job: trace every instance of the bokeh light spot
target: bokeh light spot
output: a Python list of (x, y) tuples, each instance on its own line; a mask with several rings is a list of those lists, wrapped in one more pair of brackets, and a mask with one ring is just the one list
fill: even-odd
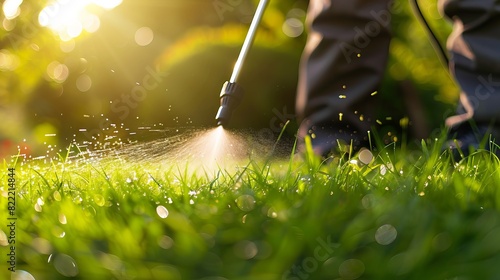
[(339, 267), (339, 273), (342, 279), (357, 279), (362, 276), (365, 270), (365, 266), (363, 262), (357, 259), (351, 259), (344, 261)]
[(152, 42), (154, 38), (154, 34), (152, 30), (148, 27), (142, 27), (138, 29), (135, 34), (135, 42), (140, 46), (146, 46), (150, 44)]
[(0, 50), (0, 71), (11, 71), (16, 69), (19, 63), (19, 61), (16, 56), (9, 51), (5, 49), (1, 49), (3, 50)]
[(92, 85), (92, 80), (89, 75), (83, 74), (79, 76), (76, 81), (76, 86), (79, 91), (84, 92), (89, 91)]
[(75, 42), (74, 40), (71, 40), (67, 41), (61, 41), (60, 43), (60, 47), (61, 51), (66, 52), (64, 53), (69, 53), (74, 50), (75, 46)]
[(122, 0), (95, 0), (91, 1), (93, 2), (99, 6), (105, 9), (110, 10), (118, 6), (122, 3)]
[(52, 246), (49, 241), (43, 238), (41, 238), (37, 237), (39, 238), (34, 238), (32, 241), (32, 246), (38, 253), (43, 254), (49, 254), (51, 253), (53, 249)]
[(100, 21), (99, 17), (94, 14), (86, 14), (83, 18), (83, 27), (87, 32), (92, 33), (96, 32), (99, 28), (100, 26)]
[(166, 250), (171, 248), (174, 244), (174, 242), (172, 238), (168, 236), (164, 235), (165, 236), (162, 236), (158, 242), (158, 245), (162, 248)]
[(22, 4), (23, 0), (7, 0), (3, 3), (2, 7), (5, 18), (10, 20), (16, 18), (20, 13), (20, 5)]
[(69, 70), (67, 66), (56, 61), (52, 61), (47, 67), (47, 75), (54, 81), (58, 83), (62, 83), (66, 80), (69, 75)]
[(110, 10), (121, 4), (122, 0), (91, 0), (69, 1), (56, 0), (45, 6), (39, 14), (38, 21), (41, 26), (49, 28), (59, 35), (60, 39), (63, 41), (68, 41), (81, 35), (84, 30), (90, 33), (97, 31), (100, 26), (100, 18), (95, 14), (96, 10), (94, 7), (99, 7), (106, 10)]
[(246, 260), (254, 258), (256, 256), (258, 252), (258, 248), (255, 243), (247, 240), (243, 240), (243, 241), (237, 243), (234, 247), (234, 252), (237, 257), (242, 259), (246, 259)]
[(363, 149), (359, 152), (358, 156), (359, 160), (364, 164), (366, 165), (372, 162), (372, 161), (374, 157), (371, 151), (367, 149)]
[(293, 38), (300, 36), (304, 31), (304, 25), (299, 19), (295, 18), (288, 18), (283, 24), (282, 29), (285, 35), (286, 35)]
[(384, 245), (388, 245), (392, 243), (395, 240), (397, 236), (397, 232), (396, 228), (391, 225), (387, 224), (378, 228), (375, 234), (375, 239), (379, 244)]

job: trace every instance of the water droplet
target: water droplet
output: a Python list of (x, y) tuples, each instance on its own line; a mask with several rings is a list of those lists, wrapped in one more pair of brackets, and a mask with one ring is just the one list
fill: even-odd
[(271, 207), (267, 212), (267, 216), (271, 218), (277, 218), (278, 214), (277, 213), (273, 207)]
[(249, 195), (242, 195), (236, 199), (236, 203), (239, 209), (246, 212), (253, 210), (255, 205), (255, 200), (253, 196)]
[(161, 205), (156, 208), (156, 211), (159, 217), (163, 219), (167, 218), (169, 214), (169, 212), (167, 208)]
[(11, 274), (11, 280), (35, 280), (35, 278), (29, 272), (22, 270), (17, 270)]
[(55, 237), (59, 238), (63, 238), (65, 237), (65, 233), (63, 229), (57, 226), (54, 226), (52, 229), (52, 233)]
[(37, 204), (41, 206), (45, 205), (44, 204), (43, 199), (42, 198), (38, 198), (37, 200)]
[(67, 224), (67, 219), (65, 215), (61, 213), (61, 215), (60, 213), (58, 219), (61, 224)]
[(55, 269), (62, 275), (68, 277), (75, 277), (79, 273), (77, 265), (75, 260), (71, 257), (67, 255), (63, 254), (59, 254), (55, 256), (53, 261)]
[(96, 204), (96, 205), (101, 207), (105, 205), (105, 199), (102, 195), (98, 194), (95, 194), (94, 197), (94, 201)]
[(61, 196), (60, 192), (56, 190), (53, 194), (53, 196), (54, 200), (59, 201), (61, 201)]

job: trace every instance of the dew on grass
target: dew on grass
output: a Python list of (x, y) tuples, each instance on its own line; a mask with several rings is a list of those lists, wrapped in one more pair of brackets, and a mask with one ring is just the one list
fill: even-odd
[(94, 201), (96, 204), (96, 205), (101, 207), (105, 205), (105, 201), (106, 202), (104, 197), (103, 196), (99, 194), (95, 194), (94, 197)]
[(52, 228), (52, 233), (55, 237), (60, 238), (64, 238), (66, 234), (66, 232), (61, 228), (57, 226), (56, 226)]
[(276, 211), (273, 207), (269, 207), (271, 208), (268, 208), (266, 213), (265, 213), (267, 217), (272, 218), (277, 218), (278, 215)]
[(59, 213), (58, 219), (61, 224), (67, 224), (67, 219), (65, 215), (61, 213), (60, 215)]
[(34, 205), (34, 208), (37, 213), (38, 212), (42, 212), (42, 210), (43, 210), (41, 205), (37, 203)]
[(73, 277), (77, 276), (79, 272), (78, 267), (75, 260), (71, 257), (69, 255), (63, 254), (58, 254), (53, 257), (53, 264), (56, 270), (62, 275), (66, 277)]
[(42, 198), (38, 198), (37, 200), (37, 204), (41, 206), (45, 205), (44, 204), (44, 202)]
[(160, 218), (164, 219), (168, 217), (169, 213), (168, 209), (165, 207), (160, 205), (160, 206), (157, 207), (156, 210), (157, 213)]
[(59, 201), (61, 201), (61, 196), (60, 192), (56, 190), (53, 194), (53, 196), (54, 200)]
[(236, 200), (236, 203), (239, 209), (243, 211), (248, 212), (254, 209), (255, 205), (256, 202), (254, 197), (250, 195), (241, 195), (243, 196), (239, 196)]
[(17, 270), (11, 274), (11, 280), (35, 280), (34, 276), (28, 272), (24, 270)]

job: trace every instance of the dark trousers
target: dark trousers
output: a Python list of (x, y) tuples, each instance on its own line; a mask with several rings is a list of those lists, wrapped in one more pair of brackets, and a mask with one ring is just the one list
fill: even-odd
[[(299, 131), (299, 137), (311, 136), (314, 145), (315, 140), (319, 150), (331, 148), (338, 139), (348, 142), (353, 141), (362, 145), (367, 136), (367, 132), (375, 124), (373, 102), (385, 71), (390, 41), (391, 0), (311, 0), (308, 12), (309, 37), (302, 58), (296, 103), (296, 111), (301, 124)], [(443, 5), (447, 15), (455, 20), (454, 31), (448, 42), (451, 58), (450, 70), (456, 75), (457, 80), (463, 91), (461, 100), (470, 101), (465, 107), (462, 101), (457, 108), (462, 117), (449, 119), (454, 121), (463, 122), (471, 118), (483, 122), (500, 117), (500, 47), (500, 0), (444, 0)], [(458, 22), (474, 23), (462, 27)]]
[(313, 145), (319, 153), (329, 149), (339, 140), (347, 142), (354, 141), (354, 145), (362, 145), (367, 138), (367, 132), (375, 121), (371, 115), (374, 109), (370, 107), (370, 100), (374, 98), (383, 76), (387, 62), (390, 39), (390, 0), (311, 0), (308, 12), (309, 38), (302, 58), (296, 103), (296, 110), (298, 117), (302, 122), (299, 131), (299, 138), (310, 135), (313, 141)]

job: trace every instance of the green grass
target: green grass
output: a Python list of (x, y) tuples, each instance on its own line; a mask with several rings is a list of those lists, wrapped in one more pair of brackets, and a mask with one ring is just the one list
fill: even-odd
[[(424, 143), (420, 149), (411, 151), (391, 145), (378, 152), (370, 165), (360, 164), (356, 157), (338, 159), (326, 163), (315, 157), (267, 160), (248, 160), (232, 171), (222, 169), (214, 174), (193, 173), (171, 162), (140, 163), (112, 158), (99, 161), (68, 161), (63, 158), (51, 164), (28, 163), (16, 166), (17, 199), (16, 216), (16, 269), (28, 272), (36, 279), (172, 279), (240, 280), (263, 279), (499, 279), (500, 271), (500, 179), (498, 158), (486, 152), (478, 152), (457, 163), (440, 150), (439, 143)], [(12, 166), (4, 163), (0, 218), (2, 231), (7, 234), (7, 168)], [(0, 279), (9, 279), (5, 234), (0, 233)]]

